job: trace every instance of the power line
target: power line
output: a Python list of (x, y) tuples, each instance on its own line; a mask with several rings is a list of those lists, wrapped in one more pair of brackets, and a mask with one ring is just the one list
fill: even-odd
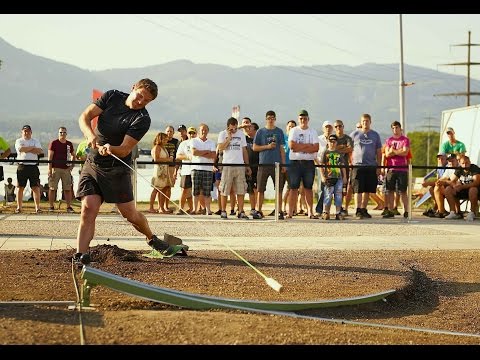
[(470, 106), (470, 96), (475, 95), (480, 95), (480, 92), (471, 92), (470, 87), (470, 67), (473, 65), (480, 65), (480, 62), (471, 62), (471, 50), (470, 52), (472, 46), (480, 46), (480, 44), (471, 43), (471, 31), (468, 31), (468, 43), (464, 44), (457, 44), (452, 46), (464, 46), (468, 47), (467, 56), (467, 62), (461, 62), (445, 64), (439, 64), (442, 65), (451, 65), (455, 66), (460, 65), (467, 66), (467, 87), (466, 92), (449, 93), (437, 94), (433, 96), (467, 96), (467, 102), (466, 106)]

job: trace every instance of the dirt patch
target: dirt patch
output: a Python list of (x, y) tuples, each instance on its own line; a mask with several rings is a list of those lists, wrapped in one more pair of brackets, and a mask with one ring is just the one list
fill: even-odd
[[(304, 318), (256, 314), (223, 310), (193, 311), (131, 297), (97, 285), (91, 290), (91, 300), (96, 310), (81, 313), (86, 343), (93, 344), (480, 344), (480, 337), (447, 334), (452, 331), (468, 334), (480, 334), (480, 284), (478, 280), (480, 251), (245, 251), (240, 253), (257, 268), (283, 285), (282, 293), (274, 292), (259, 275), (228, 251), (190, 251), (188, 256), (161, 260), (142, 257), (145, 252), (124, 250), (114, 245), (100, 245), (91, 248), (92, 266), (131, 279), (159, 286), (208, 295), (242, 299), (281, 301), (306, 301), (355, 297), (392, 289), (398, 290), (386, 300), (368, 304), (311, 310), (300, 313)], [(77, 300), (71, 265), (72, 250), (52, 251), (2, 251), (0, 259), (0, 301)], [(0, 306), (0, 344), (79, 344), (79, 313), (64, 306), (29, 304), (21, 305), (5, 304)], [(325, 321), (329, 318), (360, 322), (364, 325)], [(374, 324), (406, 327), (402, 329), (374, 327)], [(446, 331), (442, 334), (431, 333), (430, 329)], [(414, 332), (410, 327), (424, 330)]]

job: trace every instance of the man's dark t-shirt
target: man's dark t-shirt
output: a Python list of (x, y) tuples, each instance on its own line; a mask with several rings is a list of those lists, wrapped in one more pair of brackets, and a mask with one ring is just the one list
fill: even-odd
[(53, 151), (52, 166), (54, 168), (67, 169), (69, 165), (67, 164), (67, 160), (68, 154), (74, 155), (73, 150), (73, 144), (68, 140), (64, 143), (57, 139), (50, 141), (48, 149)]
[[(253, 148), (254, 138), (252, 138), (248, 136), (246, 136), (247, 148), (247, 150), (249, 158), (249, 163), (252, 164), (258, 164), (259, 162), (259, 152), (257, 151), (253, 151)], [(256, 172), (258, 169), (258, 167), (252, 167), (252, 172)]]
[(179, 140), (175, 138), (170, 139), (165, 145), (165, 147), (169, 154), (169, 156), (173, 156), (173, 160), (177, 159), (176, 158), (176, 154), (179, 144)]
[[(146, 109), (133, 110), (124, 104), (129, 94), (121, 92), (117, 90), (109, 90), (98, 99), (94, 103), (104, 111), (100, 114), (95, 132), (97, 136), (97, 145), (104, 145), (108, 143), (114, 146), (119, 146), (123, 141), (126, 134), (137, 140), (140, 141), (149, 129), (151, 123), (151, 119)], [(120, 162), (111, 156), (102, 156), (98, 154), (98, 150), (94, 149), (89, 153), (89, 158), (93, 160), (95, 164), (106, 167), (123, 166)], [(131, 164), (131, 153), (122, 159), (126, 164)]]
[(455, 175), (463, 184), (467, 184), (471, 182), (473, 182), (473, 175), (480, 174), (480, 168), (476, 165), (471, 163), (470, 167), (469, 171), (468, 171), (464, 169), (459, 169), (455, 170)]

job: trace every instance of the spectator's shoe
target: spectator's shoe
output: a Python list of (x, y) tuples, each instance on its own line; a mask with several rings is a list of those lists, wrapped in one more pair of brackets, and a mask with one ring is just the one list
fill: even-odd
[(234, 209), (231, 209), (230, 214), (230, 215), (234, 216), (232, 215), (236, 215), (236, 213)]
[(446, 216), (445, 215), (445, 219), (449, 220), (454, 219), (461, 219), (464, 217), (461, 214), (452, 212)]
[(18, 214), (22, 212), (23, 211), (19, 208), (18, 207), (15, 211), (16, 214)]
[(240, 219), (244, 219), (248, 220), (249, 218), (245, 213), (244, 211), (240, 212), (239, 212), (237, 216)]
[(408, 218), (408, 212), (404, 212), (403, 216), (404, 218)]
[(284, 220), (285, 218), (284, 212), (279, 212), (278, 219), (280, 220)]
[(74, 209), (71, 207), (67, 207), (67, 213), (75, 213)]
[(385, 214), (385, 215), (382, 216), (382, 218), (393, 218), (395, 215), (393, 211), (389, 211), (387, 210)]
[(363, 219), (364, 218), (363, 213), (359, 208), (356, 212), (355, 217), (359, 219)]
[(335, 220), (345, 220), (345, 218), (343, 214), (342, 213), (342, 212), (339, 213), (335, 215)]
[(54, 206), (50, 206), (48, 211), (50, 212), (54, 212), (55, 210)]
[(401, 215), (397, 208), (395, 207), (392, 211), (394, 215)]
[(361, 209), (362, 213), (363, 213), (363, 217), (366, 218), (372, 218), (372, 216), (368, 213), (366, 207), (365, 209)]
[(348, 210), (345, 210), (342, 206), (340, 213), (341, 214), (345, 217), (348, 216)]
[(183, 215), (185, 212), (181, 210), (179, 210), (174, 214), (179, 215)]
[(448, 215), (450, 214), (446, 212), (442, 213), (441, 213), (437, 211), (436, 213), (435, 211), (434, 217), (437, 218), (444, 218)]
[(213, 214), (217, 215), (221, 215), (222, 211), (220, 209)]
[(321, 216), (322, 219), (325, 220), (329, 220), (330, 218), (330, 214), (325, 212), (323, 212)]
[(221, 219), (228, 219), (228, 217), (226, 211), (221, 211), (221, 216), (220, 214)]
[(252, 218), (255, 219), (262, 219), (263, 217), (261, 213), (262, 212), (256, 211), (258, 210), (253, 210), (252, 213)]
[(271, 216), (275, 216), (275, 209), (268, 215)]
[(78, 269), (80, 269), (84, 266), (82, 265), (89, 265), (91, 261), (91, 258), (89, 253), (83, 253), (85, 254), (79, 253), (75, 253), (73, 257), (73, 259), (75, 266), (77, 266)]
[(254, 216), (252, 215), (254, 214), (256, 210), (255, 209), (251, 209), (250, 214), (250, 216)]
[(475, 218), (475, 214), (474, 212), (470, 212), (466, 215), (465, 220), (471, 222), (472, 220), (473, 222)]
[(43, 210), (39, 208), (35, 210), (36, 215), (37, 214), (39, 214), (43, 213)]
[(153, 235), (152, 239), (147, 242), (148, 245), (155, 250), (159, 251), (162, 254), (169, 249), (170, 245), (169, 246), (168, 242), (161, 240), (155, 235)]
[(389, 213), (389, 212), (388, 208), (384, 208), (383, 212), (380, 214), (383, 216)]
[(435, 211), (431, 208), (430, 208), (421, 214), (424, 216), (431, 217), (433, 217), (435, 213)]

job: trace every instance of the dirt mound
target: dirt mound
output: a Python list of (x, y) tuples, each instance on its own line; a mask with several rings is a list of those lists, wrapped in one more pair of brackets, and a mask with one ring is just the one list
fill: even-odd
[(388, 297), (390, 304), (397, 307), (402, 305), (405, 310), (408, 307), (410, 311), (419, 312), (426, 312), (431, 311), (439, 305), (439, 291), (437, 282), (433, 280), (423, 271), (412, 266), (410, 268), (411, 272), (407, 278), (407, 285), (397, 290), (397, 292)]
[(104, 244), (102, 245), (98, 245), (90, 248), (90, 254), (93, 262), (108, 264), (113, 263), (120, 261), (125, 261), (129, 262), (142, 261), (134, 252), (120, 248), (116, 245), (108, 245)]

